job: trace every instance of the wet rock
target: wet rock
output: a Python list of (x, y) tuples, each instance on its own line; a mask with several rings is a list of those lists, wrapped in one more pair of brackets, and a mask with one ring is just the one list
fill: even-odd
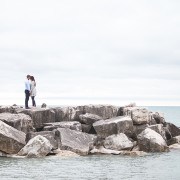
[(140, 134), (139, 134), (137, 138), (138, 138), (138, 144), (140, 148), (141, 151), (150, 152), (163, 152), (168, 151), (168, 147), (165, 141), (161, 135), (153, 130), (149, 128), (147, 128)]
[(179, 150), (180, 150), (180, 144), (178, 143), (174, 144), (173, 144), (169, 146), (170, 149)]
[(164, 128), (162, 124), (158, 124), (154, 125), (151, 125), (147, 128), (149, 128), (155, 131), (161, 135), (165, 141), (167, 140), (166, 137), (166, 133)]
[(21, 114), (23, 113), (18, 114), (4, 113), (0, 113), (0, 121), (2, 121), (10, 126), (11, 126), (20, 131), (24, 131), (22, 132), (27, 133), (30, 131), (33, 131), (34, 127), (33, 129), (33, 124), (32, 120), (29, 115)]
[(61, 157), (78, 157), (79, 155), (78, 154), (71, 151), (66, 150), (62, 150), (58, 149), (53, 151), (54, 152), (56, 156)]
[(147, 155), (147, 153), (143, 151), (140, 151), (136, 150), (138, 151), (132, 150), (134, 151), (121, 151), (120, 155), (121, 153), (121, 155), (134, 156), (143, 156)]
[(87, 113), (85, 114), (79, 115), (79, 118), (81, 123), (91, 125), (96, 122), (103, 119), (103, 118), (99, 116), (94, 114)]
[(130, 117), (126, 116), (119, 116), (117, 117), (105, 120), (101, 120), (94, 123), (93, 126), (98, 135), (102, 136), (103, 137), (107, 137), (113, 134), (123, 133), (127, 135), (127, 136), (131, 136), (134, 132), (133, 131), (133, 126), (132, 119)]
[(29, 132), (26, 136), (26, 143), (31, 139), (38, 135), (40, 135), (46, 138), (47, 139), (48, 139), (52, 146), (52, 149), (57, 149), (58, 147), (58, 143), (55, 136), (55, 131), (42, 131), (40, 132)]
[(121, 133), (120, 134), (114, 135), (109, 136), (105, 138), (104, 145), (105, 148), (108, 149), (120, 151), (121, 150), (131, 150), (133, 148), (133, 144), (128, 138), (125, 134)]
[(47, 123), (43, 124), (45, 125), (44, 129), (45, 131), (48, 130), (53, 130), (59, 128), (68, 128), (72, 130), (82, 131), (82, 128), (81, 123), (80, 123), (76, 121), (65, 121), (61, 122)]
[(25, 141), (25, 133), (17, 130), (17, 129), (14, 128), (1, 121), (0, 122), (0, 151), (2, 151), (9, 154), (15, 154), (26, 144)]
[(47, 155), (47, 154), (51, 152), (52, 146), (48, 139), (47, 139), (44, 137), (40, 135), (38, 135), (33, 138), (29, 140), (29, 141), (18, 153), (19, 156), (34, 157), (43, 157)]
[(32, 119), (34, 126), (37, 129), (41, 129), (45, 126), (42, 124), (46, 123), (55, 122), (55, 112), (51, 109), (50, 109), (34, 108), (32, 109), (25, 109), (17, 110), (17, 113), (23, 113), (29, 115)]
[(90, 147), (93, 143), (96, 137), (93, 135), (92, 135), (77, 131), (68, 129), (69, 128), (59, 128), (56, 131), (56, 135), (58, 140), (59, 138), (59, 148), (63, 150), (69, 150), (79, 154), (80, 155), (87, 155), (89, 152)]
[(122, 152), (115, 150), (107, 149), (102, 146), (98, 148), (94, 147), (90, 152), (92, 154), (109, 154), (118, 155)]

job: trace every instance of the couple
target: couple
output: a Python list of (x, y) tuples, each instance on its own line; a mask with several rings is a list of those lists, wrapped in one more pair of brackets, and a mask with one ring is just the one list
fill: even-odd
[(29, 99), (29, 96), (31, 96), (32, 100), (32, 106), (35, 107), (36, 107), (35, 97), (36, 95), (36, 84), (35, 80), (33, 76), (27, 75), (27, 79), (25, 83), (25, 108), (28, 109), (29, 109), (28, 103)]

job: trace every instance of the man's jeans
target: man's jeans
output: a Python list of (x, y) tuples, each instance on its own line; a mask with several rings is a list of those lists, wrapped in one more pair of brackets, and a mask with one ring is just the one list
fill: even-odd
[(28, 104), (30, 93), (28, 90), (25, 90), (25, 108), (29, 108), (28, 105)]

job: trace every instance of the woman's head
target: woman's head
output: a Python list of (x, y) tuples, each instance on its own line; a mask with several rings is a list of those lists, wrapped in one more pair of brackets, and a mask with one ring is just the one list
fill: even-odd
[(36, 81), (35, 80), (34, 76), (30, 76), (30, 80), (32, 81)]

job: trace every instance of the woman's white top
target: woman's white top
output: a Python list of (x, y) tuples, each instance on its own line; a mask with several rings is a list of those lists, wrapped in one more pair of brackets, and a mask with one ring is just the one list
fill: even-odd
[(31, 96), (36, 96), (36, 85), (35, 81), (31, 81), (30, 84), (30, 91), (31, 95), (30, 93)]

